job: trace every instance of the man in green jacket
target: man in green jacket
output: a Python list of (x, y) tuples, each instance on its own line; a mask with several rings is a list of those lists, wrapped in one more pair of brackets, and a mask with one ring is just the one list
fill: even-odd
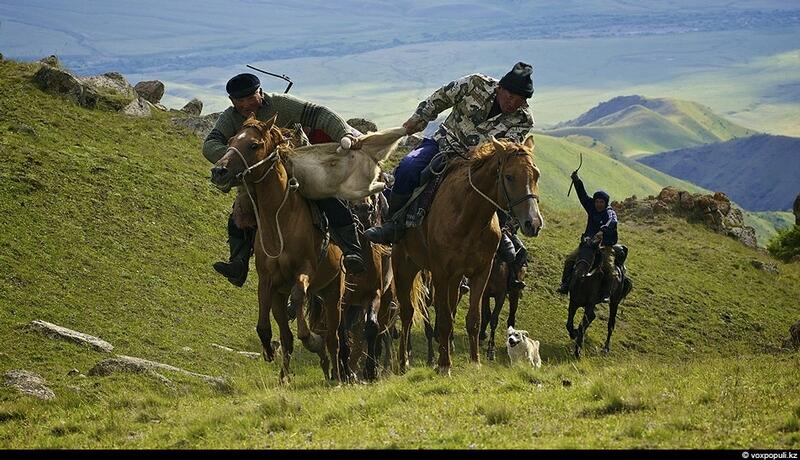
[[(259, 80), (254, 74), (244, 73), (235, 76), (228, 81), (226, 89), (233, 106), (223, 111), (212, 130), (205, 139), (203, 146), (203, 155), (212, 163), (216, 163), (226, 152), (229, 139), (238, 132), (249, 115), (254, 114), (258, 120), (266, 121), (277, 114), (276, 125), (280, 127), (293, 127), (296, 123), (302, 126), (312, 144), (324, 142), (338, 142), (346, 136), (357, 147), (356, 139), (361, 133), (351, 127), (339, 116), (329, 109), (286, 94), (264, 93), (261, 89)], [(357, 233), (351, 213), (343, 201), (334, 197), (315, 201), (329, 221), (332, 239), (344, 252), (344, 266), (348, 273), (357, 273), (364, 270)], [(255, 229), (241, 229), (237, 227), (231, 214), (228, 220), (228, 240), (230, 247), (230, 262), (216, 262), (213, 268), (236, 286), (242, 286), (246, 279), (249, 267), (249, 260), (253, 252)]]

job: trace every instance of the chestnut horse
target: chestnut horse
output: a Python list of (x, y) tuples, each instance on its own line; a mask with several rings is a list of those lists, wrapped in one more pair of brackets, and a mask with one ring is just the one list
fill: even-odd
[[(264, 123), (251, 116), (245, 121), (241, 130), (229, 140), (229, 148), (212, 170), (212, 183), (227, 193), (234, 185), (244, 184), (255, 205), (258, 229), (255, 239), (255, 260), (258, 276), (258, 294), (259, 310), (257, 332), (261, 341), (265, 360), (272, 363), (275, 352), (271, 343), (272, 333), (269, 315), (271, 310), (278, 325), (283, 358), (280, 376), (282, 382), (288, 380), (293, 344), (293, 339), (286, 307), (289, 296), (297, 311), (297, 335), (306, 348), (320, 356), (320, 364), (326, 378), (341, 380), (343, 367), (340, 362), (338, 329), (344, 285), (344, 278), (340, 269), (341, 250), (335, 245), (323, 245), (323, 234), (314, 227), (309, 203), (296, 190), (296, 181), (292, 180), (282, 157), (288, 155), (291, 149), (285, 146), (289, 133), (275, 126), (276, 116)], [(307, 294), (319, 295), (322, 301), (327, 326), (324, 341), (309, 328), (304, 309)]]
[(422, 225), (408, 230), (404, 238), (393, 246), (392, 265), (402, 324), (399, 351), (400, 369), (405, 370), (409, 363), (407, 349), (414, 309), (411, 297), (418, 297), (419, 281), (417, 275), (421, 269), (430, 270), (432, 278), (439, 352), (438, 369), (441, 374), (449, 375), (451, 366), (450, 350), (454, 316), (462, 276), (469, 277), (470, 299), (466, 322), (471, 361), (479, 363), (478, 341), (481, 299), (493, 264), (493, 260), (500, 238), (500, 230), (496, 212), (500, 210), (513, 216), (520, 222), (522, 232), (527, 236), (537, 236), (543, 224), (538, 204), (538, 181), (540, 174), (532, 159), (534, 145), (533, 138), (529, 136), (523, 144), (493, 139), (479, 146), (472, 159), (453, 159)]

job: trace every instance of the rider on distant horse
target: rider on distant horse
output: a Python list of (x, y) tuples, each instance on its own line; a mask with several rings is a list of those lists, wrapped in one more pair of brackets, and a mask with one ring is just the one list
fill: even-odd
[[(609, 302), (613, 276), (614, 276), (614, 254), (613, 247), (617, 242), (618, 238), (617, 229), (617, 215), (610, 205), (610, 195), (604, 191), (598, 189), (590, 199), (576, 170), (571, 176), (578, 197), (588, 216), (586, 228), (581, 237), (581, 241), (587, 237), (592, 238), (595, 243), (603, 242), (599, 249), (602, 255), (602, 269), (604, 273), (604, 279), (601, 290), (601, 303)], [(565, 294), (569, 292), (570, 281), (574, 265), (580, 248), (576, 248), (565, 260), (561, 284), (558, 289), (559, 293)]]
[[(455, 142), (467, 148), (469, 154), (480, 144), (489, 140), (491, 136), (507, 138), (521, 143), (535, 123), (526, 100), (531, 97), (534, 91), (531, 77), (532, 67), (520, 61), (500, 81), (481, 74), (472, 74), (451, 82), (436, 91), (427, 99), (419, 104), (415, 112), (403, 125), (409, 134), (421, 131), (443, 111), (452, 107), (451, 113), (431, 138), (425, 138), (417, 149), (410, 152), (400, 163), (394, 172), (395, 182), (389, 198), (389, 215), (395, 217), (381, 226), (368, 229), (364, 235), (372, 242), (384, 244), (398, 242), (405, 232), (405, 218), (396, 214), (408, 201), (416, 187), (420, 186), (420, 174), (439, 151), (450, 153), (448, 135), (455, 137)], [(518, 237), (512, 240), (505, 231), (499, 248), (504, 251), (502, 256), (514, 272), (512, 278), (514, 287), (522, 288), (525, 284), (518, 280), (516, 274), (523, 261), (523, 257), (517, 257), (517, 248), (525, 249)]]
[[(285, 94), (265, 93), (260, 89), (260, 81), (255, 75), (246, 73), (233, 76), (225, 86), (233, 106), (222, 112), (213, 129), (204, 140), (203, 155), (213, 163), (219, 160), (228, 149), (228, 140), (240, 130), (248, 115), (254, 114), (258, 120), (267, 121), (277, 113), (277, 126), (290, 128), (299, 123), (307, 131), (311, 143), (336, 142), (345, 137), (351, 139), (352, 148), (357, 148), (355, 140), (361, 134), (330, 109)], [(316, 201), (317, 206), (326, 214), (330, 224), (332, 237), (344, 254), (344, 267), (350, 273), (357, 273), (364, 270), (356, 228), (350, 211), (340, 199), (328, 198)], [(242, 286), (246, 279), (255, 236), (255, 229), (238, 229), (232, 212), (228, 220), (228, 241), (230, 245), (230, 263), (218, 262), (213, 265), (216, 271), (227, 277), (233, 285)]]

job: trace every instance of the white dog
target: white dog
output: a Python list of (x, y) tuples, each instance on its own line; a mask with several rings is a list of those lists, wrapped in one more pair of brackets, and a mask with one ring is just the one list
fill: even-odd
[(513, 326), (509, 326), (507, 332), (507, 346), (508, 354), (512, 367), (515, 363), (525, 359), (529, 361), (532, 366), (537, 368), (541, 367), (541, 359), (539, 353), (539, 342), (528, 337), (528, 332), (524, 330), (515, 330)]
[(307, 198), (316, 199), (335, 197), (354, 201), (379, 192), (384, 189), (385, 184), (378, 180), (380, 169), (377, 163), (388, 158), (396, 149), (400, 139), (406, 134), (405, 128), (399, 127), (359, 136), (358, 141), (361, 146), (358, 150), (349, 150), (351, 146), (348, 138), (342, 139), (341, 143), (325, 143), (296, 148), (287, 158), (300, 185), (299, 192)]

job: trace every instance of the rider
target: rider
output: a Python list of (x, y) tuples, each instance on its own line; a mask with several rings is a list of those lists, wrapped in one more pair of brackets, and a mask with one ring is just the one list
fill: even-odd
[[(203, 155), (214, 164), (226, 153), (228, 139), (238, 132), (249, 115), (254, 114), (257, 119), (265, 121), (277, 114), (276, 126), (291, 127), (299, 123), (307, 133), (311, 143), (338, 141), (346, 137), (350, 139), (353, 148), (358, 148), (357, 138), (361, 133), (351, 127), (339, 116), (329, 109), (286, 94), (266, 93), (262, 91), (258, 77), (247, 72), (235, 76), (226, 83), (226, 90), (233, 105), (222, 112), (213, 129), (206, 138), (203, 145)], [(361, 256), (356, 227), (349, 209), (342, 201), (336, 198), (326, 198), (315, 202), (325, 214), (330, 224), (331, 236), (344, 253), (344, 266), (348, 273), (358, 273), (365, 269)], [(249, 267), (249, 260), (253, 252), (255, 229), (238, 229), (231, 212), (228, 221), (228, 241), (230, 245), (230, 262), (215, 262), (212, 267), (235, 285), (241, 287), (245, 282)]]
[[(528, 64), (519, 61), (501, 80), (480, 74), (472, 74), (451, 82), (437, 90), (428, 98), (420, 103), (414, 113), (403, 125), (408, 135), (424, 130), (429, 122), (435, 120), (440, 112), (452, 107), (452, 111), (432, 137), (423, 139), (421, 145), (404, 157), (394, 172), (395, 182), (389, 197), (389, 215), (394, 217), (380, 227), (372, 227), (365, 232), (366, 238), (375, 243), (390, 244), (398, 241), (405, 232), (404, 217), (396, 214), (409, 200), (415, 188), (420, 185), (420, 174), (440, 150), (446, 150), (449, 143), (447, 136), (453, 136), (457, 143), (467, 147), (470, 153), (480, 144), (489, 140), (491, 136), (508, 138), (516, 142), (522, 142), (535, 123), (526, 100), (533, 96), (532, 67)], [(501, 248), (510, 245), (517, 252), (517, 246), (503, 231), (503, 240), (500, 244)], [(516, 264), (510, 264), (515, 273), (519, 270)]]
[[(602, 190), (596, 191), (590, 199), (576, 169), (571, 176), (578, 197), (588, 216), (586, 228), (581, 237), (581, 241), (588, 237), (596, 243), (603, 242), (599, 248), (602, 255), (602, 269), (604, 273), (604, 279), (601, 289), (601, 303), (609, 302), (614, 272), (614, 256), (613, 245), (617, 243), (618, 238), (617, 229), (617, 215), (610, 205), (610, 195)], [(580, 245), (565, 260), (561, 284), (558, 289), (559, 293), (565, 294), (569, 292), (569, 286), (573, 268), (579, 252)]]

